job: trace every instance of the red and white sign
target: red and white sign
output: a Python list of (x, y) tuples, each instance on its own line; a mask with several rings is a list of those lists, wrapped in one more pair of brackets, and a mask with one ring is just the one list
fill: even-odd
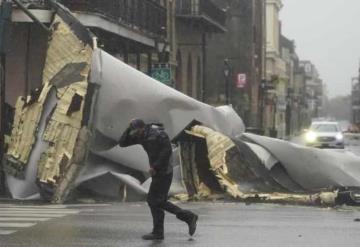
[(244, 88), (247, 82), (246, 74), (239, 74), (241, 73), (237, 74), (236, 87), (239, 88)]

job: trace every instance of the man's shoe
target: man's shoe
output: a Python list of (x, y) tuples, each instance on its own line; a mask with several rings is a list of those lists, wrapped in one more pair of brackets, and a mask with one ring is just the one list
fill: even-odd
[(193, 236), (196, 230), (198, 217), (196, 214), (193, 214), (192, 218), (187, 222), (189, 228), (189, 232), (190, 236)]
[(142, 239), (147, 240), (162, 240), (164, 239), (164, 235), (162, 234), (148, 233), (150, 234), (147, 234), (143, 236), (142, 235)]

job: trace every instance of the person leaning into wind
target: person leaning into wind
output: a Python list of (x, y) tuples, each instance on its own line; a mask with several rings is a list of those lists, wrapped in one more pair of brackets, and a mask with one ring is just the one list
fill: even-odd
[(152, 232), (141, 237), (146, 240), (159, 240), (164, 239), (164, 211), (174, 214), (179, 219), (188, 224), (189, 229), (189, 233), (191, 236), (195, 233), (197, 224), (198, 216), (190, 211), (188, 210), (184, 210), (168, 201), (168, 194), (171, 184), (173, 176), (173, 170), (170, 162), (170, 158), (172, 154), (172, 149), (169, 137), (163, 129), (155, 125), (147, 124), (141, 119), (135, 119), (130, 122), (129, 127), (125, 130), (118, 144), (122, 147), (125, 147), (137, 144), (141, 144), (148, 156), (150, 164), (149, 173), (152, 177), (152, 181), (150, 187), (147, 197), (147, 202), (150, 208), (153, 220), (153, 228)]

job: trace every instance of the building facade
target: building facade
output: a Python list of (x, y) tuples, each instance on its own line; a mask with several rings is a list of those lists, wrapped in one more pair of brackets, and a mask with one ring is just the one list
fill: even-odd
[[(359, 77), (356, 77), (352, 78), (352, 86), (351, 97), (352, 119), (352, 123), (359, 128), (360, 126), (360, 82)], [(360, 76), (360, 69), (359, 71), (359, 76)]]
[(283, 6), (282, 1), (280, 0), (266, 0), (266, 81), (272, 86), (273, 90), (269, 90), (266, 96), (265, 115), (263, 124), (267, 134), (274, 137), (284, 138), (286, 135), (286, 99), (288, 79), (286, 73), (286, 64), (281, 55), (281, 24), (279, 18), (279, 14)]
[(264, 24), (265, 8), (265, 2), (262, 0), (243, 0), (223, 1), (217, 0), (216, 2), (219, 7), (226, 10), (226, 25), (227, 33), (220, 35), (214, 35), (208, 39), (208, 52), (206, 73), (208, 77), (206, 83), (206, 101), (212, 104), (222, 104), (226, 103), (231, 104), (243, 119), (248, 127), (261, 127), (261, 106), (259, 103), (259, 86), (264, 73), (264, 58), (265, 52), (264, 48), (265, 30)]
[[(124, 0), (120, 1), (110, 0), (94, 0), (90, 1), (78, 0), (63, 0), (60, 2), (70, 9), (81, 23), (89, 28), (98, 38), (98, 45), (111, 54), (145, 73), (150, 73), (153, 63), (157, 63), (157, 51), (156, 46), (157, 40), (166, 38), (167, 16), (167, 9), (164, 1), (152, 0)], [(41, 85), (42, 73), (49, 33), (38, 24), (34, 22), (15, 4), (12, 11), (12, 32), (9, 51), (6, 55), (6, 100), (10, 105), (14, 105), (16, 100), (20, 96), (29, 95), (31, 91)], [(49, 23), (52, 17), (51, 7), (47, 1), (37, 0), (23, 0), (21, 4), (41, 22), (45, 24)]]
[(306, 77), (306, 99), (310, 118), (314, 119), (315, 118), (321, 117), (322, 108), (324, 97), (323, 82), (320, 77), (317, 69), (315, 65), (310, 61), (300, 61), (300, 66), (304, 69)]
[(173, 45), (172, 52), (173, 63), (175, 66), (174, 87), (178, 90), (196, 99), (203, 101), (205, 96), (205, 82), (207, 79), (207, 74), (205, 70), (207, 66), (207, 55), (212, 52), (208, 50), (208, 36), (215, 34), (223, 35), (226, 30), (225, 26), (226, 16), (224, 11), (220, 8), (211, 0), (175, 0), (175, 31), (174, 35), (176, 41)]

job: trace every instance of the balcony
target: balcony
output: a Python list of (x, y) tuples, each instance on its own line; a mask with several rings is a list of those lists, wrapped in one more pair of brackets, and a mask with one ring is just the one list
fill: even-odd
[(213, 32), (226, 32), (226, 13), (218, 7), (210, 0), (176, 0), (176, 12), (177, 18), (183, 19), (185, 21), (196, 21), (204, 27), (206, 31)]
[[(77, 19), (84, 25), (90, 28), (99, 29), (137, 42), (146, 46), (155, 47), (155, 42), (156, 38), (163, 38), (166, 36), (167, 14), (167, 10), (154, 0), (59, 0), (57, 1), (69, 8), (74, 14)], [(49, 0), (19, 0), (40, 22), (47, 23), (51, 22), (53, 13), (50, 9)], [(22, 10), (15, 7), (12, 13), (12, 22), (33, 22)]]
[(154, 36), (164, 36), (166, 28), (166, 8), (151, 0), (62, 0), (61, 2), (72, 11), (82, 13), (98, 15), (110, 21), (127, 27), (140, 32)]
[(47, 0), (20, 0), (20, 1), (23, 5), (29, 9), (47, 9), (49, 7), (48, 2)]

